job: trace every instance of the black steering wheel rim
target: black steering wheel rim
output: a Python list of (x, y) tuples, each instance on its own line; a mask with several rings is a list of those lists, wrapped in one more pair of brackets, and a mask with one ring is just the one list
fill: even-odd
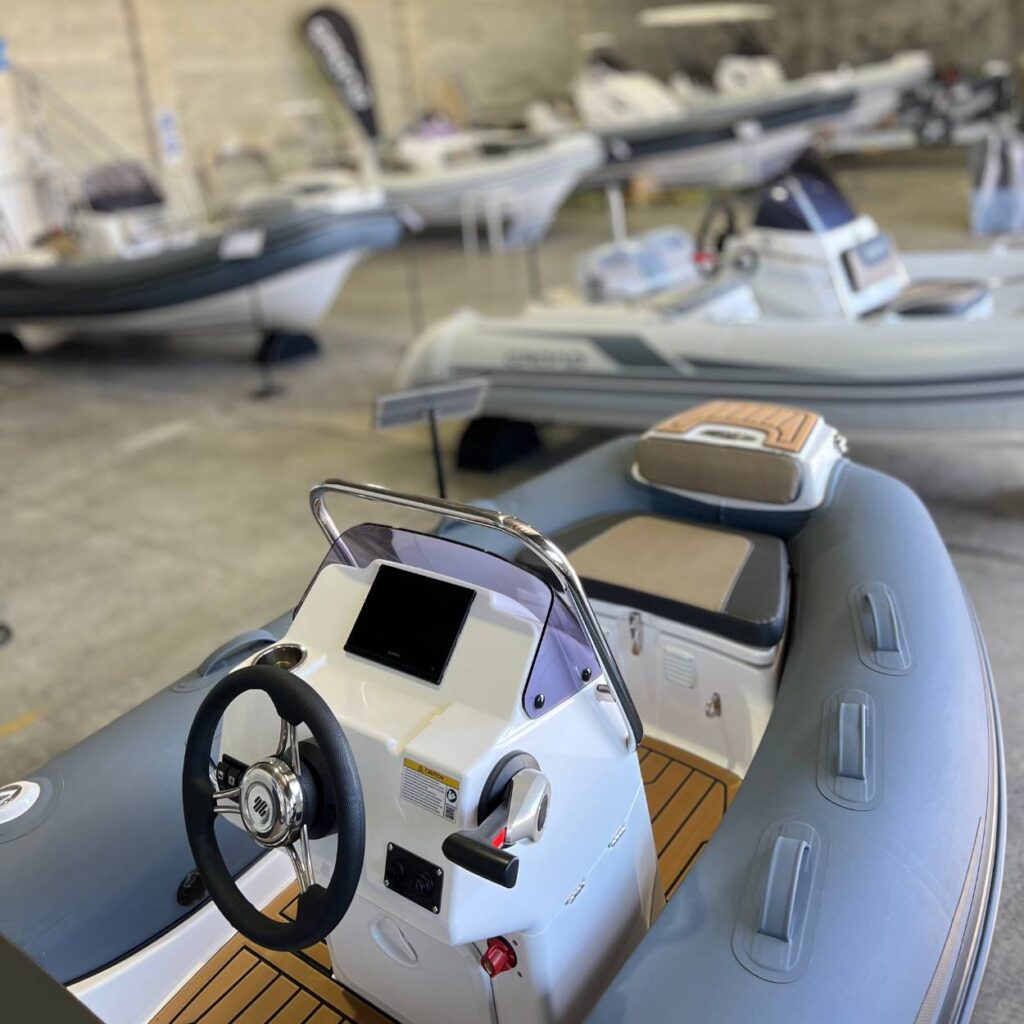
[[(293, 951), (305, 948), (325, 938), (342, 919), (354, 896), (362, 868), (365, 849), (365, 815), (361, 785), (354, 756), (338, 720), (324, 700), (306, 682), (285, 668), (266, 666), (250, 666), (228, 674), (213, 687), (197, 711), (186, 743), (182, 781), (182, 794), (186, 834), (198, 870), (213, 901), (236, 930), (269, 949)], [(215, 834), (214, 786), (209, 776), (211, 750), (222, 717), (229, 704), (241, 694), (256, 690), (268, 695), (281, 719), (294, 727), (305, 723), (322, 753), (327, 777), (321, 781), (330, 788), (337, 811), (337, 848), (333, 872), (326, 887), (314, 884), (299, 896), (295, 921), (281, 922), (270, 919), (248, 901), (237, 886), (220, 851)]]

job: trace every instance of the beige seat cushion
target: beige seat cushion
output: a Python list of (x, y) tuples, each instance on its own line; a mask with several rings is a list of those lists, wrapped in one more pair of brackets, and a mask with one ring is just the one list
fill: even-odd
[(753, 546), (750, 540), (741, 534), (709, 529), (689, 523), (650, 516), (636, 516), (617, 524), (572, 552), (571, 561), (579, 576), (616, 587), (642, 592), (665, 599), (717, 612), (724, 609), (740, 574), (747, 562)]
[[(636, 467), (641, 477), (653, 484), (676, 489), (769, 504), (788, 504), (798, 497), (802, 478), (802, 468), (799, 457), (820, 418), (817, 414), (803, 410), (762, 403), (718, 401), (703, 404), (660, 423), (645, 434), (637, 446)], [(727, 444), (729, 430), (757, 431), (763, 439), (759, 448)], [(720, 429), (722, 443), (711, 443), (699, 437), (685, 437), (697, 428)]]

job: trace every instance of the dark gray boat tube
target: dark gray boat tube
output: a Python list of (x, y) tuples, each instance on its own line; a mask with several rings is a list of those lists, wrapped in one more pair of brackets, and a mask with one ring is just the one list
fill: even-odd
[[(827, 504), (807, 516), (721, 512), (636, 484), (628, 476), (635, 439), (616, 440), (495, 499), (495, 504), (551, 535), (598, 513), (632, 510), (676, 514), (779, 535), (786, 539), (793, 571), (792, 608), (778, 698), (764, 737), (734, 802), (701, 858), (593, 1012), (593, 1022), (673, 1019), (774, 1022), (957, 1021), (969, 1017), (987, 956), (1001, 882), (1005, 826), (1003, 765), (999, 718), (986, 652), (973, 613), (947, 551), (926, 509), (912, 491), (892, 478), (844, 460), (834, 472)], [(828, 754), (842, 703), (865, 706), (870, 739), (863, 799), (845, 799), (831, 787)], [(802, 874), (785, 944), (757, 939), (772, 910), (761, 903), (773, 849), (782, 856), (802, 843)]]
[[(69, 985), (119, 961), (160, 936), (208, 901), (204, 893), (188, 904), (179, 900), (179, 887), (195, 866), (184, 829), (179, 770), (188, 731), (207, 690), (237, 664), (285, 634), (290, 614), (261, 629), (242, 634), (207, 656), (195, 670), (26, 777), (42, 787), (38, 802), (24, 815), (0, 826), (0, 875), (3, 879), (3, 897), (0, 901), (0, 932), (59, 981)], [(224, 857), (236, 877), (262, 852), (242, 830), (229, 826), (217, 829)]]
[[(0, 272), (0, 323), (15, 323), (54, 319), (111, 316), (155, 310), (203, 299), (254, 284), (320, 259), (328, 258), (350, 250), (375, 250), (393, 247), (401, 238), (402, 224), (394, 212), (383, 209), (355, 214), (333, 214), (320, 211), (297, 211), (204, 237), (190, 245), (147, 257), (37, 268), (14, 269)], [(249, 228), (264, 232), (261, 252), (247, 259), (226, 259), (221, 256), (222, 239), (234, 231)]]

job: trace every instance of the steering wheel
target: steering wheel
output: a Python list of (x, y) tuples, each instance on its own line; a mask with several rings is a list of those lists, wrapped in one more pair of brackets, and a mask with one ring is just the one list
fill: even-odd
[[(255, 942), (274, 950), (297, 951), (317, 943), (336, 927), (352, 902), (361, 872), (365, 847), (365, 816), (361, 784), (353, 754), (339, 722), (322, 697), (298, 676), (281, 667), (251, 666), (232, 672), (215, 684), (198, 709), (186, 743), (182, 783), (182, 793), (186, 833), (199, 872), (212, 899), (234, 928)], [(257, 844), (266, 849), (285, 849), (292, 862), (300, 889), (295, 922), (278, 922), (264, 915), (243, 896), (226, 865), (216, 840), (214, 826), (218, 815), (234, 814)], [(248, 691), (262, 691), (270, 698), (281, 721), (277, 752), (247, 767), (239, 764), (240, 784), (218, 789), (211, 775), (211, 749), (224, 712), (233, 699)], [(335, 865), (325, 888), (314, 881), (308, 839), (337, 830)], [(306, 724), (317, 746), (297, 743), (297, 727)], [(330, 821), (332, 807), (336, 809), (336, 824)]]

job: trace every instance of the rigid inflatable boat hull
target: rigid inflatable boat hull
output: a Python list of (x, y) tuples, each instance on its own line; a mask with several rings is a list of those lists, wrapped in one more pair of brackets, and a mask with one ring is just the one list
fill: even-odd
[(0, 322), (0, 326), (17, 334), (31, 350), (70, 336), (162, 336), (219, 331), (262, 330), (272, 329), (302, 331), (313, 327), (327, 312), (352, 270), (367, 254), (362, 250), (353, 250), (286, 271), (253, 284), (239, 287), (211, 296), (158, 307), (148, 311), (87, 317), (56, 317), (37, 320)]
[(678, 120), (618, 129), (609, 128), (600, 132), (607, 155), (606, 164), (587, 177), (586, 183), (595, 184), (624, 179), (639, 173), (665, 186), (754, 187), (781, 173), (812, 142), (814, 135), (843, 114), (853, 102), (852, 92), (817, 88), (796, 90), (794, 95), (762, 101), (722, 99), (709, 109)]
[(72, 333), (126, 334), (130, 335), (241, 328), (264, 330), (301, 330), (312, 326), (326, 311), (352, 268), (367, 252), (396, 244), (402, 229), (394, 214), (381, 212), (338, 215), (301, 211), (271, 222), (250, 224), (205, 237), (183, 249), (170, 249), (156, 256), (99, 263), (16, 270), (0, 273), (0, 326), (11, 331), (30, 326), (34, 333), (60, 336)]
[(585, 133), (577, 134), (547, 142), (533, 149), (471, 161), (464, 167), (455, 167), (433, 172), (383, 173), (381, 182), (391, 203), (397, 207), (408, 206), (430, 227), (452, 227), (462, 225), (468, 217), (472, 221), (485, 220), (489, 201), (514, 219), (521, 211), (533, 213), (540, 222), (546, 225), (582, 176), (601, 163), (601, 149), (595, 137)]
[[(636, 439), (624, 437), (495, 498), (496, 505), (554, 536), (597, 512), (683, 517), (781, 536), (787, 542), (794, 580), (788, 647), (774, 711), (738, 794), (700, 859), (590, 1016), (594, 1022), (674, 1019), (682, 1006), (694, 1020), (765, 1021), (963, 1020), (969, 1013), (987, 953), (1000, 885), (1005, 831), (1001, 736), (987, 657), (968, 601), (937, 530), (912, 491), (882, 474), (843, 461), (835, 468), (826, 505), (809, 513), (719, 508), (638, 484), (630, 476)], [(818, 838), (823, 877), (812, 899), (804, 950), (794, 970), (771, 976), (740, 954), (746, 892), (766, 836), (782, 825), (810, 827)], [(868, 695), (876, 722), (875, 800), (862, 809), (829, 798), (821, 781), (833, 699), (852, 690)], [(865, 587), (888, 587), (898, 618), (905, 663), (894, 671), (881, 670), (857, 638), (855, 597)]]
[(716, 397), (789, 403), (814, 409), (847, 433), (868, 434), (893, 431), (1001, 433), (1024, 425), (1024, 352), (1019, 343), (1018, 310), (1024, 291), (1018, 284), (995, 290), (993, 317), (971, 321), (947, 315), (853, 320), (703, 317), (698, 309), (676, 316), (621, 306), (528, 307), (518, 318), (489, 318), (466, 309), (429, 329), (407, 352), (397, 377), (400, 388), (469, 376), (486, 376), (490, 383), (483, 414), (548, 423), (590, 424), (618, 428), (642, 428), (686, 406)]
[[(555, 537), (601, 514), (660, 518), (764, 534), (784, 543), (792, 573), (789, 625), (779, 687), (762, 741), (716, 831), (652, 927), (605, 989), (589, 1019), (597, 1022), (675, 1019), (682, 1005), (695, 1020), (784, 1022), (822, 1020), (860, 1024), (864, 1020), (963, 1021), (969, 1014), (985, 962), (999, 895), (1006, 832), (1000, 725), (986, 654), (968, 601), (938, 532), (915, 494), (895, 480), (835, 457), (823, 504), (813, 508), (714, 505), (639, 482), (632, 473), (637, 439), (623, 437), (497, 497), (497, 507)], [(143, 1020), (224, 934), (225, 923), (210, 909), (184, 908), (175, 896), (193, 862), (183, 832), (178, 773), (166, 769), (181, 756), (181, 742), (199, 703), (215, 681), (289, 628), (287, 616), (212, 653), (196, 671), (34, 774), (50, 788), (40, 805), (0, 827), (0, 870), (9, 886), (0, 916), (2, 931), (111, 1021)], [(796, 831), (809, 838), (814, 868), (799, 908), (801, 947), (791, 964), (766, 969), (744, 947), (752, 881), (758, 877), (767, 840)], [(862, 763), (871, 794), (860, 805), (828, 788), (836, 700), (852, 694), (871, 709), (871, 741)], [(865, 632), (860, 596), (867, 590), (890, 596), (894, 638)], [(255, 849), (242, 831), (227, 829), (223, 838), (236, 875), (252, 864)], [(131, 1008), (112, 1000), (128, 978), (151, 980)], [(267, 857), (246, 875), (266, 889), (279, 884)], [(146, 856), (115, 827), (127, 823), (145, 840)], [(473, 525), (444, 530), (449, 540), (472, 539)], [(496, 554), (515, 555), (515, 540), (495, 542)]]
[(1024, 428), (1024, 375), (943, 384), (897, 385), (840, 385), (828, 383), (771, 383), (730, 379), (696, 381), (683, 378), (618, 378), (606, 375), (588, 377), (558, 374), (539, 384), (535, 375), (518, 376), (513, 373), (487, 374), (490, 382), (484, 410), (485, 415), (541, 423), (602, 426), (618, 429), (638, 429), (682, 409), (719, 397), (746, 400), (791, 403), (815, 410), (853, 437), (872, 439), (893, 433), (947, 435), (966, 433), (995, 436)]

